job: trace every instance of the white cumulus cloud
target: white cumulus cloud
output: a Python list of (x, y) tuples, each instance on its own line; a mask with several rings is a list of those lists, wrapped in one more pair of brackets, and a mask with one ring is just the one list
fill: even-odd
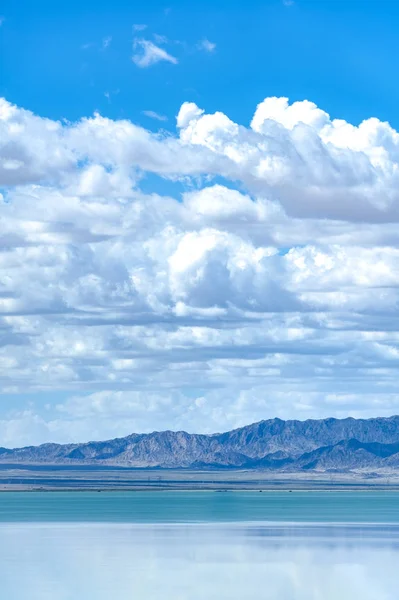
[[(250, 128), (235, 122), (221, 111), (210, 115), (193, 103), (184, 103), (177, 116), (177, 133), (154, 133), (127, 120), (114, 120), (95, 114), (72, 123), (44, 118), (1, 99), (0, 105), (0, 390), (15, 399), (15, 408), (0, 410), (0, 446), (44, 441), (98, 438), (165, 427), (203, 431), (222, 430), (266, 417), (368, 416), (398, 412), (397, 373), (399, 362), (399, 331), (398, 134), (390, 125), (373, 117), (356, 125), (332, 118), (309, 100), (290, 104), (286, 98), (266, 98), (255, 110)], [(151, 193), (152, 176), (169, 180), (172, 195)], [(28, 404), (29, 394), (44, 399)]]

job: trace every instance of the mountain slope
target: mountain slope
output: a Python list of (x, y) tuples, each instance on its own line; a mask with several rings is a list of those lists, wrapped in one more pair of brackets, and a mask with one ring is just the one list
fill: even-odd
[(0, 448), (0, 462), (10, 464), (97, 464), (139, 467), (160, 467), (167, 468), (216, 466), (291, 470), (372, 468), (384, 466), (399, 468), (399, 416), (364, 420), (349, 418), (341, 420), (335, 419), (296, 421), (285, 421), (278, 419), (264, 421), (221, 434), (205, 435), (169, 431), (146, 434), (133, 434), (126, 437), (102, 442), (90, 442), (82, 444), (49, 444), (13, 449)]

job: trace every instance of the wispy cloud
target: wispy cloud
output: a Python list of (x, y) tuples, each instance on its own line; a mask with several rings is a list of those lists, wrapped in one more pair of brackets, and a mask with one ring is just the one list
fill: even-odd
[(0, 28), (4, 23), (5, 19), (3, 15), (2, 17), (0, 14)]
[(105, 90), (104, 95), (107, 99), (110, 104), (111, 102), (111, 96), (119, 94), (119, 89), (112, 91), (106, 91)]
[(150, 110), (146, 110), (142, 111), (144, 115), (152, 119), (154, 119), (160, 121), (166, 121), (169, 119), (164, 115), (162, 115), (154, 111)]
[(168, 38), (166, 36), (155, 33), (153, 36), (154, 39), (156, 43), (161, 44), (165, 44), (169, 42)]
[(200, 42), (196, 45), (199, 50), (203, 50), (210, 53), (214, 52), (216, 48), (216, 43), (214, 43), (205, 38)]
[(145, 24), (133, 24), (133, 31), (139, 32), (140, 31), (144, 31), (147, 27), (147, 25)]
[(171, 55), (165, 50), (156, 45), (151, 41), (143, 39), (135, 39), (133, 45), (135, 52), (132, 57), (132, 61), (140, 68), (146, 68), (162, 61), (169, 62), (176, 65), (178, 62), (177, 58)]
[(282, 0), (283, 5), (287, 7), (293, 6), (295, 4), (294, 0)]
[(110, 45), (112, 41), (112, 36), (108, 36), (104, 38), (103, 37), (102, 43), (102, 47), (103, 49), (107, 49)]

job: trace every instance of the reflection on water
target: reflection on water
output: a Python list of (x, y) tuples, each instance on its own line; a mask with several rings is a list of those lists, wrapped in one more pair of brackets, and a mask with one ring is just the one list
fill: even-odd
[(23, 524), (0, 524), (0, 582), (2, 598), (17, 600), (83, 600), (158, 599), (189, 600), (228, 599), (329, 600), (358, 598), (362, 600), (398, 600), (399, 528), (386, 526), (287, 525), (247, 524), (224, 525), (220, 524), (160, 525), (140, 524), (83, 524), (49, 523)]

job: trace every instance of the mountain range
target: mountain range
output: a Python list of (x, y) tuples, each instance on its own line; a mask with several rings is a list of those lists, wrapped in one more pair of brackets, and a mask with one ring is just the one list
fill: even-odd
[(224, 433), (208, 435), (168, 431), (145, 434), (133, 434), (107, 441), (69, 444), (59, 444), (51, 443), (14, 449), (0, 448), (0, 464), (71, 465), (103, 465), (148, 468), (236, 468), (293, 471), (343, 471), (358, 470), (371, 471), (382, 469), (399, 470), (399, 415), (386, 418), (360, 419), (349, 418), (341, 419), (308, 420), (304, 421), (273, 419), (263, 421)]

